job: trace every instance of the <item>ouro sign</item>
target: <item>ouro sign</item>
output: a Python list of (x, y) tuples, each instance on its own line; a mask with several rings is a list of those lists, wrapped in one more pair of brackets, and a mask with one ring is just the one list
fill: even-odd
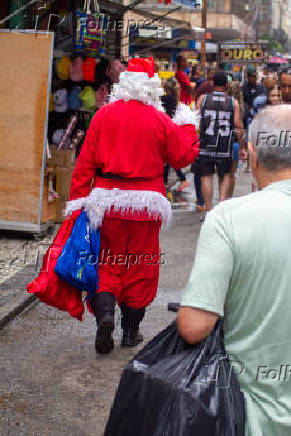
[(224, 44), (220, 46), (220, 61), (225, 62), (231, 62), (240, 63), (245, 62), (256, 63), (265, 62), (266, 53), (261, 46), (257, 45), (255, 47), (244, 45), (239, 45), (237, 46), (233, 45), (227, 46)]

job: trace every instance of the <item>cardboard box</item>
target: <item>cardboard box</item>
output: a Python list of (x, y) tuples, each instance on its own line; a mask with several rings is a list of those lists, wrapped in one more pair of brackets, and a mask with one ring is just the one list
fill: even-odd
[(58, 150), (52, 147), (51, 150), (51, 158), (52, 159), (48, 160), (48, 164), (53, 167), (61, 167), (66, 168), (70, 167), (75, 166), (76, 162), (75, 154), (75, 150)]
[(72, 167), (67, 168), (63, 168), (57, 167), (56, 170), (56, 190), (58, 194), (57, 205), (57, 213), (56, 211), (57, 218), (57, 222), (63, 222), (65, 217), (64, 218), (63, 212), (66, 205), (66, 201), (68, 201), (70, 190), (72, 176), (74, 168)]
[(42, 222), (54, 221), (56, 220), (57, 200), (58, 199), (54, 199), (52, 202), (48, 202), (48, 189), (49, 175), (47, 172), (44, 176), (44, 180), (43, 199), (42, 220)]

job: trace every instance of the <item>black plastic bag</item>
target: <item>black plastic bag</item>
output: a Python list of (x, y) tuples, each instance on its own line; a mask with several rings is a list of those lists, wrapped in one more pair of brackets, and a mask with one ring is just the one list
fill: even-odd
[(224, 349), (221, 321), (219, 321), (208, 338), (196, 345), (189, 345), (180, 336), (174, 322), (144, 347), (126, 367), (121, 378), (105, 431), (104, 436), (245, 436), (245, 420), (244, 399), (230, 361)]

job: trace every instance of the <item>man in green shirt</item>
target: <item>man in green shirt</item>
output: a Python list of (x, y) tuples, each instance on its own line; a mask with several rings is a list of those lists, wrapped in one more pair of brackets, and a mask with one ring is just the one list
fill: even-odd
[(247, 418), (246, 427), (246, 436), (291, 436), (291, 334), (289, 330), (291, 317), (291, 134), (290, 130), (291, 106), (282, 105), (263, 109), (251, 124), (249, 150), (252, 157), (252, 169), (260, 190), (251, 194), (223, 202), (208, 213), (201, 230), (194, 264), (178, 316), (178, 324), (181, 335), (190, 343), (196, 343), (205, 338), (211, 331), (219, 317), (223, 317), (226, 349), (232, 361), (236, 362), (239, 367), (237, 371), (240, 384), (245, 397)]

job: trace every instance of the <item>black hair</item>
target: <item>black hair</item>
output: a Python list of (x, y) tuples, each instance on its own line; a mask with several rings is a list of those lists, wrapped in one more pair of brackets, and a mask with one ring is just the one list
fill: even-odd
[(110, 61), (104, 57), (101, 57), (99, 63), (96, 64), (95, 71), (95, 87), (94, 85), (95, 90), (98, 90), (100, 86), (104, 84), (108, 84), (110, 88), (112, 84), (112, 83), (111, 79), (106, 75), (105, 71), (106, 69), (109, 65)]
[(178, 57), (177, 55), (176, 62), (176, 63), (180, 63), (181, 61), (185, 59), (185, 57), (181, 55), (179, 55)]
[(223, 72), (216, 72), (213, 78), (214, 87), (215, 86), (224, 87), (227, 85), (227, 77), (225, 73)]

